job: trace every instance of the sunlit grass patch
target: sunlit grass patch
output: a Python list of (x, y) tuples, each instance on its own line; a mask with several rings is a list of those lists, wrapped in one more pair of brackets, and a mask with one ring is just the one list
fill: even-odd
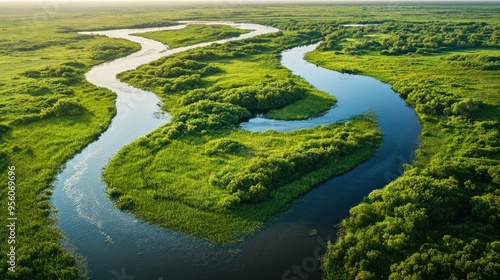
[[(156, 136), (151, 134), (151, 140), (143, 139), (126, 146), (112, 160), (104, 173), (104, 178), (113, 192), (132, 199), (134, 207), (130, 209), (139, 217), (168, 228), (178, 230), (219, 243), (235, 241), (239, 235), (252, 233), (288, 205), (291, 201), (311, 188), (333, 176), (343, 173), (370, 157), (378, 147), (382, 135), (377, 130), (375, 121), (368, 119), (357, 119), (343, 124), (336, 124), (291, 132), (281, 132), (269, 131), (260, 133), (241, 130), (224, 130), (207, 134), (203, 137), (195, 136), (187, 136), (172, 140), (159, 149), (154, 147), (153, 140)], [(250, 180), (247, 186), (244, 180)], [(253, 189), (257, 185), (260, 189)]]
[[(497, 218), (499, 214), (498, 207), (498, 166), (500, 162), (499, 124), (500, 114), (500, 79), (498, 46), (476, 47), (462, 43), (464, 47), (429, 54), (385, 55), (381, 52), (362, 47), (357, 54), (341, 51), (316, 51), (306, 55), (307, 60), (333, 70), (356, 69), (364, 75), (372, 76), (390, 84), (415, 110), (422, 124), (422, 133), (419, 139), (420, 143), (414, 162), (405, 166), (404, 174), (381, 190), (375, 190), (359, 205), (351, 209), (350, 216), (342, 222), (340, 237), (335, 244), (330, 245), (324, 263), (327, 279), (353, 279), (362, 275), (369, 275), (376, 278), (390, 278), (425, 273), (427, 278), (467, 277), (490, 278), (497, 273), (489, 270), (485, 266), (498, 266), (498, 262), (488, 261), (497, 253), (492, 249), (499, 239)], [(441, 269), (446, 267), (449, 271), (430, 272), (425, 269), (430, 265)], [(490, 44), (495, 44), (495, 37), (481, 36)], [(469, 266), (462, 266), (457, 259), (468, 259)], [(421, 265), (413, 266), (415, 258), (422, 260)], [(467, 249), (473, 247), (480, 253), (475, 254)], [(432, 260), (419, 258), (433, 254)], [(377, 252), (370, 255), (364, 252)], [(448, 29), (447, 36), (453, 31)]]
[(233, 37), (237, 37), (242, 34), (248, 33), (250, 31), (240, 29), (225, 25), (209, 25), (191, 24), (180, 30), (174, 30), (158, 31), (143, 33), (138, 33), (134, 35), (152, 39), (164, 43), (170, 48), (176, 48), (206, 42), (214, 41)]

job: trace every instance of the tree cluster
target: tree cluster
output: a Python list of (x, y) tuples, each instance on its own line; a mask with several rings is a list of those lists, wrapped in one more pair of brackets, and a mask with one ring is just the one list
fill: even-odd
[(177, 135), (199, 133), (205, 131), (226, 129), (234, 126), (238, 123), (247, 118), (250, 117), (250, 113), (246, 109), (236, 105), (226, 103), (216, 102), (208, 100), (201, 100), (172, 112), (172, 122), (175, 126), (174, 131), (172, 131), (173, 135)]
[(406, 99), (404, 100), (414, 107), (416, 112), (420, 114), (422, 117), (433, 116), (433, 117), (447, 115), (460, 116), (466, 118), (470, 118), (472, 114), (480, 109), (483, 104), (481, 101), (470, 98), (459, 98), (449, 93), (434, 90), (432, 84), (427, 80), (416, 80), (412, 81), (402, 80), (393, 84), (393, 89)]
[(500, 56), (490, 55), (462, 55), (454, 54), (456, 55), (451, 55), (445, 58), (451, 63), (450, 64), (469, 69), (482, 70), (492, 71), (500, 70)]
[(306, 95), (304, 89), (291, 80), (286, 80), (282, 81), (263, 82), (248, 86), (237, 87), (228, 89), (220, 89), (214, 88), (194, 90), (183, 96), (180, 101), (182, 105), (187, 105), (204, 99), (229, 103), (243, 107), (252, 112), (261, 111), (266, 111), (270, 109), (279, 108), (301, 99)]
[[(344, 275), (349, 279), (399, 279), (406, 277), (415, 277), (421, 279), (496, 279), (500, 276), (500, 244), (498, 240), (500, 195), (497, 184), (493, 180), (495, 166), (472, 166), (464, 162), (451, 164), (442, 162), (434, 162), (426, 176), (416, 174), (404, 176), (382, 189), (374, 191), (359, 205), (350, 210), (350, 217), (343, 221), (341, 237), (335, 245), (331, 245), (324, 263), (326, 279), (338, 279), (337, 275)], [(463, 179), (476, 178), (473, 176), (483, 177), (480, 182)]]
[(133, 52), (136, 48), (132, 46), (126, 45), (119, 45), (103, 43), (94, 43), (87, 48), (90, 54), (90, 58), (97, 61), (108, 61), (114, 59), (118, 57), (123, 57)]
[(119, 74), (120, 78), (140, 88), (144, 88), (165, 94), (170, 94), (178, 92), (183, 92), (203, 86), (202, 77), (217, 73), (219, 69), (206, 63), (200, 62), (190, 59), (183, 59), (177, 58), (175, 59), (167, 59), (161, 62), (155, 62), (141, 67), (139, 71), (130, 71)]
[[(406, 165), (404, 174), (382, 189), (374, 191), (359, 204), (350, 210), (350, 216), (341, 222), (339, 238), (335, 244), (330, 244), (323, 264), (326, 279), (496, 279), (500, 278), (500, 162), (500, 123), (497, 119), (485, 120), (481, 110), (491, 105), (473, 98), (445, 92), (443, 88), (454, 86), (440, 84), (430, 76), (414, 77), (410, 79), (398, 78), (393, 87), (415, 110), (426, 126), (436, 126), (442, 135), (442, 145), (425, 165)], [(498, 26), (474, 23), (390, 23), (361, 29), (383, 31), (390, 36), (380, 40), (376, 50), (382, 50), (381, 54), (401, 54), (411, 52), (418, 52), (419, 48), (432, 49), (432, 52), (458, 48), (499, 47), (496, 39)], [(444, 56), (446, 63), (477, 70), (490, 71), (496, 67), (498, 60), (497, 56), (464, 54)], [(363, 46), (360, 50), (371, 50), (372, 46)], [(496, 118), (496, 112), (487, 118)]]
[(225, 198), (219, 204), (225, 207), (232, 207), (242, 202), (259, 202), (266, 199), (270, 190), (278, 188), (297, 179), (306, 174), (322, 166), (327, 165), (330, 161), (334, 161), (346, 156), (362, 147), (373, 146), (381, 140), (381, 134), (373, 131), (362, 133), (358, 131), (351, 131), (339, 133), (340, 129), (336, 129), (329, 132), (325, 132), (318, 137), (300, 143), (291, 149), (285, 151), (281, 154), (274, 154), (267, 157), (255, 157), (246, 168), (239, 170), (224, 170), (217, 174), (213, 174), (210, 179), (210, 183), (215, 187), (224, 188), (235, 198), (230, 199), (231, 203)]
[[(399, 55), (411, 53), (426, 54), (455, 49), (461, 49), (483, 47), (491, 47), (496, 48), (500, 47), (500, 26), (474, 22), (468, 23), (445, 23), (437, 24), (433, 23), (403, 22), (387, 22), (377, 25), (371, 25), (360, 27), (338, 26), (337, 29), (325, 36), (325, 40), (320, 47), (321, 50), (341, 50), (348, 53), (357, 53), (369, 50), (379, 51), (383, 55)], [(348, 43), (347, 38), (352, 38), (356, 39), (352, 43)]]

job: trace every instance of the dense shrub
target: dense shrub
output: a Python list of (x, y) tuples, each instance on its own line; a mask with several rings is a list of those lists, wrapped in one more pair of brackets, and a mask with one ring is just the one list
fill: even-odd
[(100, 43), (94, 43), (87, 48), (90, 53), (90, 58), (97, 61), (104, 61), (111, 60), (118, 57), (122, 57), (127, 55), (135, 50), (135, 48), (127, 45), (119, 45)]
[(123, 195), (118, 198), (117, 203), (118, 208), (122, 210), (133, 210), (134, 206), (134, 201), (132, 197), (128, 195)]
[[(497, 98), (492, 91), (476, 93), (476, 75), (496, 76), (490, 72), (498, 63), (498, 57), (491, 55), (464, 54), (456, 55), (442, 55), (440, 60), (436, 56), (417, 59), (420, 63), (425, 64), (428, 72), (421, 76), (411, 73), (414, 68), (400, 65), (398, 59), (376, 58), (373, 51), (379, 50), (381, 55), (394, 55), (418, 53), (425, 54), (448, 50), (499, 46), (491, 37), (498, 26), (479, 23), (420, 23), (400, 22), (383, 24), (369, 29), (361, 28), (365, 36), (356, 40), (378, 40), (381, 46), (371, 45), (360, 46), (360, 50), (368, 52), (380, 62), (394, 61), (374, 72), (386, 77), (387, 71), (396, 71), (389, 78), (393, 87), (415, 110), (422, 121), (424, 129), (416, 164), (405, 165), (405, 173), (382, 189), (371, 192), (361, 204), (351, 209), (349, 217), (342, 221), (338, 240), (330, 245), (323, 264), (325, 279), (498, 279), (500, 264), (499, 230), (500, 222), (500, 198), (498, 190), (500, 182), (499, 160), (500, 148), (500, 131), (497, 119), (498, 111), (481, 112), (491, 106), (475, 99), (479, 97), (497, 105)], [(461, 83), (471, 86), (464, 92), (455, 81), (464, 78), (455, 76), (456, 67), (470, 69), (469, 81)], [(342, 39), (355, 37), (352, 30), (343, 30)], [(387, 35), (379, 39), (366, 37), (377, 32)], [(491, 81), (482, 78), (482, 89), (489, 88)], [(323, 48), (339, 48), (335, 45), (325, 43)]]
[(325, 134), (319, 139), (313, 139), (297, 144), (294, 148), (290, 149), (279, 155), (275, 155), (267, 157), (255, 157), (244, 170), (224, 171), (217, 175), (218, 179), (212, 177), (211, 184), (217, 187), (224, 187), (231, 193), (239, 197), (242, 202), (258, 202), (265, 199), (269, 190), (278, 188), (322, 166), (326, 165), (330, 160), (339, 159), (364, 146), (372, 145), (381, 139), (378, 133), (359, 135), (355, 138), (353, 133), (344, 133), (339, 135)]
[(11, 130), (11, 127), (7, 125), (3, 124), (0, 123), (0, 137), (4, 135), (9, 131)]
[(467, 98), (462, 100), (453, 104), (452, 104), (450, 108), (445, 109), (445, 113), (459, 116), (468, 117), (480, 108), (481, 102), (472, 100), (473, 99)]
[[(498, 26), (490, 25), (483, 23), (450, 23), (452, 22), (438, 24), (432, 23), (402, 22), (395, 22), (391, 21), (378, 25), (373, 25), (361, 27), (338, 26), (327, 34), (324, 41), (319, 48), (321, 50), (343, 50), (347, 52), (354, 50), (366, 51), (371, 50), (379, 51), (383, 55), (399, 55), (411, 53), (427, 54), (459, 48), (500, 47), (498, 36)], [(349, 45), (344, 44), (347, 38), (351, 38), (358, 39)], [(371, 37), (372, 34), (383, 34), (384, 36)], [(499, 66), (489, 66), (495, 68)]]
[(279, 108), (298, 100), (302, 99), (305, 95), (304, 89), (291, 80), (287, 80), (283, 81), (264, 82), (253, 85), (220, 90), (216, 89), (199, 89), (191, 91), (184, 96), (180, 101), (183, 106), (201, 100), (207, 99), (220, 102), (226, 102), (243, 107), (250, 111), (257, 112), (266, 111), (270, 109)]
[(250, 113), (245, 109), (239, 106), (226, 103), (215, 102), (208, 100), (201, 100), (172, 112), (172, 123), (179, 129), (184, 130), (181, 132), (190, 133), (199, 133), (205, 130), (210, 130), (225, 129), (233, 127), (244, 119), (250, 117)]
[(46, 111), (42, 117), (45, 115), (48, 116), (62, 117), (67, 116), (78, 116), (85, 112), (86, 108), (81, 105), (77, 102), (69, 99), (59, 99), (52, 108)]
[(217, 155), (232, 154), (236, 154), (244, 150), (245, 150), (246, 147), (242, 144), (236, 141), (228, 139), (222, 139), (218, 140), (215, 140), (210, 142), (206, 144), (206, 147), (204, 153), (208, 155)]
[(0, 170), (4, 170), (8, 167), (9, 161), (9, 154), (6, 152), (2, 150), (0, 150)]

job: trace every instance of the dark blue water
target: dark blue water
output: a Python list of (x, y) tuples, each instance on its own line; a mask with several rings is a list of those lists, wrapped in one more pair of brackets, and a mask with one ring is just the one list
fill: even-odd
[[(156, 128), (167, 121), (153, 118), (151, 113), (158, 110), (156, 96), (122, 85), (112, 88), (120, 95), (126, 94), (129, 99), (123, 106), (118, 106), (119, 114), (113, 121), (110, 129), (67, 164), (66, 169), (59, 175), (53, 201), (58, 210), (59, 226), (67, 235), (70, 241), (86, 259), (94, 279), (191, 279), (320, 279), (317, 257), (325, 252), (326, 241), (336, 236), (335, 225), (348, 215), (348, 211), (373, 189), (381, 188), (401, 173), (401, 164), (412, 161), (420, 129), (416, 115), (387, 85), (369, 77), (342, 74), (318, 67), (303, 60), (303, 54), (311, 50), (316, 46), (309, 46), (292, 49), (283, 53), (282, 63), (295, 74), (300, 76), (317, 88), (338, 97), (338, 104), (324, 116), (310, 120), (289, 122), (268, 120), (257, 118), (241, 125), (248, 130), (290, 130), (338, 121), (372, 110), (377, 114), (384, 137), (382, 147), (374, 157), (344, 175), (335, 178), (310, 191), (290, 206), (285, 213), (279, 214), (276, 220), (268, 223), (256, 234), (248, 237), (242, 242), (232, 246), (216, 246), (201, 240), (139, 221), (129, 214), (116, 210), (107, 198), (104, 185), (101, 181), (101, 170), (120, 147)], [(314, 228), (316, 235), (309, 234)]]

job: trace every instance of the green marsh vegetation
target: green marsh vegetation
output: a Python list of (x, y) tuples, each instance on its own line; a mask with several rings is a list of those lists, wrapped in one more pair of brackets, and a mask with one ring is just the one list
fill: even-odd
[(205, 99), (213, 101), (230, 103), (245, 108), (252, 113), (266, 113), (266, 116), (278, 119), (303, 119), (319, 115), (335, 104), (335, 98), (330, 95), (316, 90), (300, 79), (291, 75), (287, 69), (281, 66), (279, 53), (288, 47), (309, 43), (314, 40), (297, 32), (291, 32), (285, 35), (280, 32), (278, 33), (240, 41), (229, 42), (223, 45), (213, 45), (170, 56), (150, 63), (141, 67), (136, 71), (129, 71), (119, 74), (120, 79), (137, 87), (150, 90), (162, 97), (164, 111), (174, 111), (180, 107)]
[(307, 59), (324, 67), (372, 76), (390, 84), (416, 111), (423, 125), (419, 148), (414, 163), (406, 165), (404, 174), (381, 190), (375, 190), (359, 205), (351, 209), (350, 216), (342, 222), (339, 238), (334, 244), (330, 244), (324, 263), (325, 279), (400, 279), (410, 277), (422, 279), (497, 279), (500, 275), (500, 194), (499, 190), (500, 142), (500, 25), (496, 22), (391, 22), (363, 27), (340, 27), (326, 38), (320, 49), (307, 55)]
[[(378, 147), (382, 136), (377, 130), (374, 116), (361, 116), (351, 122), (292, 132), (248, 132), (237, 128), (238, 123), (258, 113), (283, 119), (301, 119), (320, 114), (334, 104), (334, 98), (312, 88), (280, 66), (279, 52), (298, 43), (309, 43), (311, 39), (294, 32), (287, 32), (193, 50), (165, 58), (119, 75), (122, 81), (156, 92), (164, 101), (163, 107), (173, 115), (171, 123), (124, 147), (110, 162), (103, 175), (109, 187), (109, 193), (119, 208), (130, 211), (148, 221), (220, 243), (232, 242), (241, 236), (254, 232), (297, 197), (319, 183), (348, 170), (370, 157)], [(136, 174), (132, 179), (124, 174)]]
[[(174, 112), (178, 108), (203, 99), (220, 102), (225, 102), (243, 107), (253, 113), (266, 113), (267, 116), (278, 119), (303, 119), (323, 113), (335, 103), (335, 98), (327, 94), (314, 89), (301, 80), (291, 75), (288, 70), (281, 66), (279, 60), (279, 53), (275, 48), (284, 49), (277, 43), (255, 43), (250, 39), (243, 42), (230, 42), (223, 45), (214, 45), (165, 58), (140, 67), (139, 71), (130, 71), (118, 74), (122, 80), (137, 87), (151, 90), (163, 98), (163, 110)], [(267, 39), (252, 39), (255, 40), (273, 40), (276, 34)]]
[[(75, 259), (61, 248), (59, 241), (61, 235), (53, 225), (55, 221), (51, 201), (51, 182), (66, 160), (99, 136), (107, 127), (116, 110), (114, 106), (115, 94), (109, 91), (95, 87), (85, 81), (84, 74), (92, 66), (137, 51), (139, 46), (127, 41), (81, 35), (74, 32), (66, 32), (57, 27), (65, 21), (56, 23), (48, 22), (40, 28), (29, 23), (19, 23), (19, 15), (2, 14), (1, 26), (3, 34), (0, 44), (0, 128), (0, 171), (2, 175), (0, 181), (3, 187), (7, 185), (7, 166), (14, 166), (16, 171), (16, 218), (18, 219), (16, 231), (16, 272), (7, 274), (7, 265), (5, 261), (0, 268), (0, 279), (75, 279), (78, 274), (75, 264)], [(7, 198), (7, 188), (2, 188), (0, 197), (3, 206)], [(1, 241), (0, 250), (7, 253), (8, 243)], [(0, 233), (3, 237), (8, 235), (7, 228), (2, 227)], [(7, 213), (5, 208), (0, 215), (4, 219)]]
[[(286, 46), (302, 45), (307, 40), (320, 40), (333, 33), (342, 23), (425, 22), (429, 21), (498, 24), (498, 5), (401, 5), (311, 5), (267, 6), (243, 5), (235, 7), (162, 7), (144, 3), (124, 7), (102, 6), (98, 8), (67, 3), (53, 9), (43, 11), (38, 8), (16, 8), (2, 4), (1, 14), (0, 65), (0, 173), (6, 174), (7, 166), (17, 166), (17, 218), (23, 222), (18, 224), (16, 251), (17, 256), (16, 274), (6, 274), (7, 264), (0, 265), (0, 279), (75, 279), (78, 274), (74, 258), (58, 243), (61, 235), (55, 227), (51, 198), (51, 182), (62, 165), (106, 128), (114, 112), (114, 94), (86, 83), (82, 76), (92, 65), (133, 52), (139, 46), (122, 40), (77, 35), (76, 31), (118, 28), (167, 26), (178, 20), (237, 20), (273, 25), (286, 32), (295, 32), (297, 40)], [(411, 240), (414, 247), (398, 248), (396, 253), (383, 244), (399, 244), (393, 237), (399, 234), (403, 238), (411, 237), (400, 228), (402, 218), (393, 214), (406, 212), (417, 217), (419, 213), (410, 203), (407, 210), (389, 205), (413, 182), (404, 179), (375, 194), (353, 212), (350, 223), (352, 230), (341, 238), (336, 249), (332, 249), (325, 266), (330, 273), (351, 267), (350, 277), (384, 278), (393, 263), (393, 271), (418, 274), (424, 265), (436, 271), (450, 271), (460, 265), (465, 269), (475, 269), (479, 273), (498, 270), (498, 243), (491, 241), (499, 239), (491, 229), (498, 213), (498, 195), (493, 189), (498, 188), (498, 179), (483, 182), (499, 173), (475, 167), (494, 165), (499, 157), (493, 152), (498, 116), (498, 71), (479, 69), (491, 67), (481, 62), (497, 55), (494, 47), (483, 47), (444, 50), (428, 55), (379, 55), (380, 50), (367, 50), (365, 54), (336, 55), (326, 51), (324, 58), (310, 56), (311, 60), (338, 70), (354, 69), (393, 84), (402, 94), (404, 85), (416, 85), (451, 94), (454, 99), (447, 114), (437, 115), (419, 112), (424, 127), (417, 159), (406, 172), (417, 172), (425, 186), (439, 186), (454, 202), (458, 199), (463, 207), (449, 209), (455, 220), (440, 220), (443, 226), (437, 227), (435, 223), (424, 231), (420, 228), (410, 228), (410, 232), (418, 233), (421, 238)], [(236, 143), (221, 141), (233, 132), (216, 131), (215, 135), (207, 134), (196, 141), (207, 141), (205, 158), (221, 157), (225, 160), (241, 155), (243, 140)], [(296, 102), (281, 109), (268, 111), (267, 116), (278, 118), (308, 116), (300, 111), (306, 103)], [(387, 236), (393, 238), (382, 244), (371, 239), (381, 233), (379, 220), (385, 217), (394, 221)], [(415, 193), (428, 193), (428, 199), (417, 198), (423, 217), (435, 216), (424, 211), (435, 206), (430, 202), (439, 200), (428, 188)], [(233, 62), (225, 65), (221, 59), (219, 68), (227, 67), (227, 75), (246, 64)], [(202, 77), (202, 83), (218, 83), (222, 88), (224, 81), (214, 74)], [(367, 215), (373, 205), (382, 205), (395, 211)], [(479, 108), (467, 117), (459, 113), (476, 107), (476, 101), (483, 101)], [(226, 159), (215, 151), (227, 145), (229, 153)], [(354, 127), (371, 126), (370, 121), (353, 121)], [(424, 105), (426, 98), (417, 98), (410, 106)], [(4, 187), (0, 191), (0, 201), (7, 201), (7, 191)], [(363, 218), (368, 217), (363, 226), (355, 226), (354, 220)], [(367, 244), (378, 248), (368, 255), (364, 249)], [(343, 254), (351, 246), (353, 259), (346, 259)], [(452, 174), (467, 174), (454, 183)], [(7, 242), (0, 242), (0, 251), (7, 252)], [(369, 270), (377, 260), (381, 271)], [(259, 81), (257, 73), (250, 72), (248, 78)], [(170, 103), (176, 106), (181, 97), (176, 95)], [(272, 77), (280, 77), (280, 69), (273, 69)], [(2, 187), (7, 184), (7, 176), (0, 176)], [(169, 98), (164, 94), (165, 108), (169, 108)], [(7, 236), (7, 228), (1, 227), (0, 235)], [(377, 250), (384, 253), (387, 259), (380, 259)], [(7, 211), (0, 211), (0, 217), (5, 220)], [(308, 88), (297, 80), (291, 79), (302, 88)], [(319, 94), (312, 100), (321, 101), (324, 97)], [(404, 270), (411, 262), (415, 270)], [(356, 245), (351, 240), (367, 240)], [(459, 259), (465, 261), (464, 265), (455, 263)], [(464, 233), (456, 233), (461, 225)], [(421, 245), (421, 253), (414, 249)], [(433, 162), (434, 169), (426, 168)], [(150, 184), (155, 193), (153, 180)], [(442, 171), (436, 168), (441, 163)]]
[[(219, 20), (224, 12), (208, 8), (187, 9), (169, 7), (168, 12), (152, 7), (136, 6), (133, 13), (128, 8), (80, 6), (68, 3), (49, 10), (42, 10), (28, 6), (11, 6), (7, 4), (1, 9), (0, 72), (0, 172), (6, 174), (8, 166), (16, 166), (17, 194), (16, 217), (21, 221), (16, 230), (16, 274), (6, 273), (8, 267), (5, 261), (0, 268), (0, 279), (75, 279), (81, 274), (76, 267), (75, 257), (60, 245), (61, 234), (55, 226), (54, 210), (50, 201), (52, 190), (51, 182), (66, 161), (93, 140), (105, 130), (115, 112), (114, 104), (115, 94), (106, 90), (97, 88), (85, 81), (83, 75), (92, 66), (117, 57), (121, 57), (138, 50), (139, 46), (127, 41), (96, 36), (78, 35), (77, 31), (164, 26), (172, 25), (172, 21), (184, 19), (201, 20)], [(7, 188), (1, 188), (0, 200), (7, 201)], [(0, 242), (0, 250), (7, 253), (8, 243)], [(0, 176), (0, 184), (7, 186), (7, 176)], [(7, 237), (7, 227), (2, 227), (0, 234)], [(0, 217), (6, 218), (7, 211), (0, 211)], [(327, 96), (326, 100), (330, 105), (335, 101)], [(317, 101), (324, 100), (325, 96), (320, 96)], [(253, 8), (253, 12), (261, 11)]]
[(225, 25), (209, 25), (191, 24), (181, 30), (158, 31), (135, 34), (139, 36), (155, 40), (163, 43), (169, 46), (170, 49), (174, 48), (197, 44), (203, 42), (207, 42), (234, 37), (237, 37), (242, 34), (250, 32), (248, 30), (244, 30)]
[[(104, 177), (109, 187), (109, 193), (120, 209), (132, 211), (141, 218), (168, 228), (182, 231), (220, 243), (231, 242), (243, 235), (252, 233), (285, 207), (292, 200), (320, 182), (346, 171), (370, 157), (380, 142), (381, 135), (376, 128), (376, 122), (368, 117), (341, 124), (286, 133), (270, 131), (261, 133), (232, 129), (211, 129), (201, 137), (198, 133), (176, 136), (179, 122), (175, 120), (171, 125), (138, 140), (122, 149), (105, 170)], [(215, 118), (215, 114), (210, 114), (209, 119)], [(131, 178), (125, 174), (137, 174)]]

